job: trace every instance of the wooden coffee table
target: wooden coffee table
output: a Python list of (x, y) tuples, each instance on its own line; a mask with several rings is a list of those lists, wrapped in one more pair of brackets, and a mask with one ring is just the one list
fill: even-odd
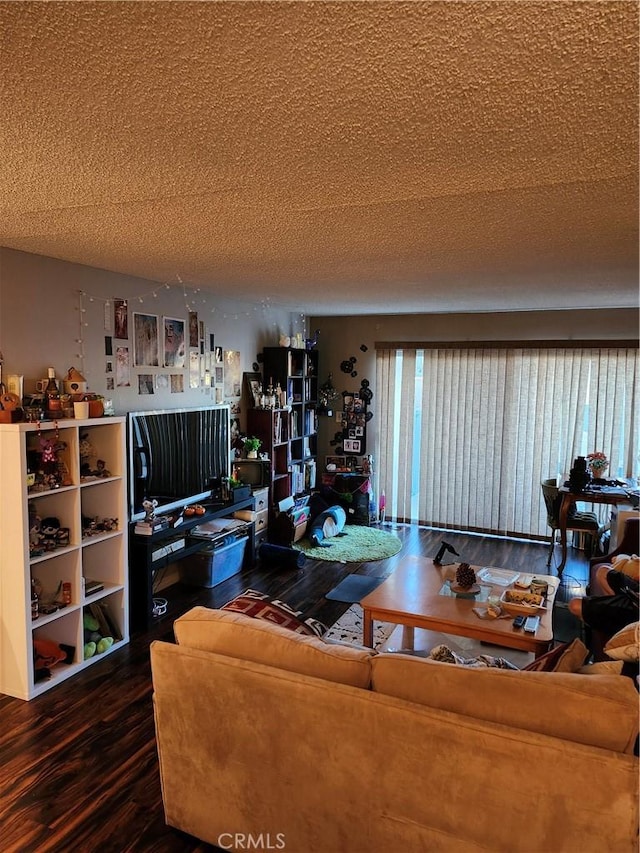
[[(552, 610), (559, 579), (549, 575), (536, 575), (549, 584), (547, 608), (540, 612), (541, 618), (537, 632), (533, 635), (512, 627), (513, 618), (482, 619), (473, 612), (473, 606), (487, 606), (473, 598), (466, 598), (439, 594), (445, 582), (455, 571), (455, 566), (438, 566), (430, 559), (407, 555), (384, 582), (359, 602), (364, 610), (363, 645), (373, 646), (373, 620), (385, 621), (406, 626), (403, 645), (412, 649), (413, 629), (418, 628), (472, 638), (489, 643), (533, 653), (537, 657), (549, 650), (553, 641)], [(490, 594), (500, 596), (507, 587), (495, 585)], [(493, 586), (487, 582), (478, 581), (484, 586)], [(474, 566), (476, 573), (483, 567)]]

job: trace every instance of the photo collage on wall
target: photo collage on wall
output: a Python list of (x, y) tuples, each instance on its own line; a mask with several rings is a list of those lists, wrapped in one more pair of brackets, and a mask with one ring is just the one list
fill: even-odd
[[(240, 394), (235, 388), (239, 386), (240, 352), (224, 350), (215, 344), (215, 334), (207, 329), (196, 311), (189, 311), (187, 319), (170, 316), (160, 316), (142, 311), (130, 312), (127, 299), (115, 298), (113, 302), (113, 318), (108, 307), (105, 312), (105, 328), (109, 329), (113, 320), (113, 336), (105, 335), (105, 369), (107, 390), (131, 388), (141, 395), (152, 395), (158, 393), (184, 394), (186, 387), (192, 390), (199, 389), (216, 404), (228, 403), (239, 412)], [(225, 378), (225, 368), (228, 364), (229, 376)]]

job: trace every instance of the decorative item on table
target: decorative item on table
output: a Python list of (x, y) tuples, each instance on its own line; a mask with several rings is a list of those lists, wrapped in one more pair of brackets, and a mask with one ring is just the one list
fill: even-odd
[(601, 479), (604, 477), (604, 473), (609, 466), (609, 462), (606, 456), (603, 452), (597, 451), (587, 455), (586, 459), (588, 467), (592, 477), (595, 479)]
[(531, 581), (529, 589), (531, 593), (539, 595), (543, 597), (543, 599), (547, 597), (548, 591), (548, 583), (544, 580), (540, 578), (533, 577)]
[(7, 391), (3, 391), (0, 395), (0, 423), (8, 423), (17, 422), (22, 419), (21, 399), (17, 394)]
[(569, 487), (572, 492), (580, 492), (585, 490), (590, 478), (587, 469), (587, 459), (582, 456), (578, 456), (574, 461), (573, 466), (570, 471), (569, 482)]
[(87, 382), (84, 376), (74, 367), (70, 367), (64, 381), (64, 388), (67, 394), (71, 395), (72, 401), (79, 401), (83, 400), (84, 396), (87, 392)]
[(470, 597), (475, 595), (480, 591), (480, 587), (475, 580), (477, 580), (475, 570), (467, 563), (461, 562), (456, 570), (455, 579), (450, 585), (451, 590), (457, 595)]
[[(433, 560), (435, 565), (441, 565), (445, 554), (447, 552), (451, 553), (457, 556), (461, 556), (459, 554), (451, 544), (443, 541), (436, 555)], [(475, 576), (474, 581), (475, 583)]]
[(88, 413), (90, 418), (99, 418), (104, 416), (104, 410), (103, 399), (101, 395), (93, 393), (83, 394), (82, 400), (89, 403), (89, 411)]
[(258, 455), (258, 451), (263, 442), (260, 439), (255, 437), (247, 437), (244, 441), (244, 450), (248, 459), (256, 459)]

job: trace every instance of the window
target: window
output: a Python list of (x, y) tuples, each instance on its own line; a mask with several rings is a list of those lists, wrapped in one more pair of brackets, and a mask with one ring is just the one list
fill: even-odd
[(576, 456), (602, 449), (611, 461), (609, 477), (631, 477), (639, 474), (639, 361), (637, 348), (522, 347), (492, 345), (479, 347), (447, 346), (378, 349), (376, 374), (379, 489), (385, 491), (387, 517), (436, 527), (540, 538), (548, 533), (540, 486), (542, 478), (567, 475)]

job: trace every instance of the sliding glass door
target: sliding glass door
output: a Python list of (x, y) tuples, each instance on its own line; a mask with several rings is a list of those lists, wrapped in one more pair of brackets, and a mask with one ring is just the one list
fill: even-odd
[(376, 355), (378, 489), (385, 491), (387, 517), (445, 528), (535, 537), (548, 534), (540, 480), (567, 474), (576, 456), (602, 449), (611, 461), (608, 477), (639, 475), (639, 361), (637, 348), (579, 348), (441, 345), (432, 347), (378, 348)]

